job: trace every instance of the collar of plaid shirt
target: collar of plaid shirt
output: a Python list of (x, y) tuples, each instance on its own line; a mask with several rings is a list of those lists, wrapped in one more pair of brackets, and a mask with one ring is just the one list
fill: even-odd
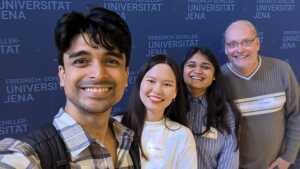
[(133, 138), (133, 132), (121, 124), (113, 118), (110, 119), (110, 125), (115, 136), (118, 143), (117, 154), (117, 165), (118, 166), (114, 167), (111, 157), (101, 142), (91, 139), (88, 135), (78, 123), (67, 113), (61, 108), (57, 114), (54, 119), (53, 124), (60, 133), (62, 137), (65, 142), (66, 146), (70, 153), (72, 162), (76, 163), (78, 161), (90, 161), (93, 165), (102, 163), (103, 164), (108, 164), (107, 168), (120, 168), (129, 169), (133, 167), (133, 163), (129, 154), (129, 149), (131, 145)]

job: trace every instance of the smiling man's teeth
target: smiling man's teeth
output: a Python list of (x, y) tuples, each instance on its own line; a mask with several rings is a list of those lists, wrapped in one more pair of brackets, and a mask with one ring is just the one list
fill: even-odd
[(247, 58), (247, 55), (238, 55), (240, 56), (235, 56), (235, 58), (237, 58), (242, 59)]
[(107, 88), (86, 88), (84, 89), (88, 92), (106, 92), (110, 89), (106, 87)]

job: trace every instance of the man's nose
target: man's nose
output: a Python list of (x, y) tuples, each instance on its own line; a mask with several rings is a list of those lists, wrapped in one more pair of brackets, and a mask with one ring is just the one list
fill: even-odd
[(240, 42), (237, 47), (237, 51), (239, 52), (243, 52), (245, 48), (244, 45), (243, 46)]
[(107, 76), (107, 72), (105, 66), (101, 63), (93, 63), (90, 67), (89, 73), (89, 77), (95, 79), (102, 79), (106, 77)]

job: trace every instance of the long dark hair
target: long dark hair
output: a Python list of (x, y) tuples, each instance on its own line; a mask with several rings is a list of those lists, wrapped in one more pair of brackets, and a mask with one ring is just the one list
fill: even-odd
[[(205, 94), (207, 101), (206, 129), (205, 132), (199, 131), (202, 135), (209, 131), (210, 128), (212, 127), (216, 128), (219, 132), (223, 133), (225, 132), (231, 135), (232, 131), (232, 127), (228, 118), (230, 118), (229, 111), (229, 107), (233, 113), (235, 134), (238, 138), (240, 116), (239, 112), (234, 103), (228, 100), (223, 87), (224, 87), (222, 77), (223, 76), (218, 62), (215, 56), (212, 51), (207, 48), (200, 48), (196, 47), (190, 49), (187, 53), (181, 65), (182, 74), (183, 76), (183, 70), (185, 65), (187, 61), (195, 55), (195, 54), (200, 53), (208, 59), (212, 64), (214, 68), (214, 75), (215, 79), (212, 83), (207, 89)], [(184, 85), (185, 96), (188, 97), (189, 93), (190, 93), (185, 83)], [(190, 108), (188, 104), (187, 107), (188, 111), (190, 111)]]
[(129, 98), (128, 106), (128, 110), (123, 114), (122, 123), (126, 126), (131, 129), (135, 132), (134, 140), (142, 151), (142, 155), (147, 159), (142, 149), (141, 142), (141, 138), (145, 120), (146, 116), (146, 110), (144, 105), (141, 100), (139, 93), (142, 80), (146, 73), (154, 66), (158, 64), (165, 64), (169, 65), (175, 75), (176, 79), (176, 83), (177, 95), (174, 101), (166, 108), (164, 112), (164, 116), (169, 118), (171, 120), (179, 123), (186, 126), (186, 118), (185, 113), (187, 110), (187, 102), (184, 95), (183, 88), (182, 78), (180, 75), (180, 70), (177, 64), (174, 60), (169, 57), (165, 55), (157, 55), (150, 58), (142, 67), (139, 72), (137, 76), (136, 81)]

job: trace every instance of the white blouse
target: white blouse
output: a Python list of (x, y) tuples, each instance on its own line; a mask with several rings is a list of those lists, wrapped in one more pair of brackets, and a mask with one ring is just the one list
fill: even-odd
[(142, 134), (142, 147), (144, 152), (148, 158), (147, 160), (141, 156), (141, 168), (144, 169), (197, 169), (197, 155), (195, 141), (192, 133), (190, 129), (176, 122), (174, 122), (168, 119), (162, 119), (164, 120), (153, 122), (145, 121), (144, 128)]

